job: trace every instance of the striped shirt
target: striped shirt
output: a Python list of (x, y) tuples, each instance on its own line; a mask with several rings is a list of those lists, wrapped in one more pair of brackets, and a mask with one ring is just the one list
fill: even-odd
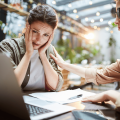
[[(0, 42), (0, 52), (5, 53), (10, 59), (14, 70), (17, 67), (20, 62), (26, 51), (25, 41), (24, 34), (19, 38), (11, 39), (6, 39)], [(63, 82), (63, 80), (61, 72), (58, 68), (57, 63), (56, 65), (55, 61), (48, 55), (51, 54), (55, 55), (55, 53), (54, 53), (52, 45), (50, 45), (46, 51), (46, 55), (48, 60), (53, 68), (58, 74), (58, 78), (59, 78), (57, 86), (55, 90), (50, 86), (49, 85), (46, 80), (46, 85), (49, 86), (50, 90), (54, 91), (58, 91), (62, 88)], [(31, 63), (30, 61), (28, 68), (24, 79), (22, 84), (21, 85), (22, 89), (24, 89), (28, 82), (30, 77), (30, 69)]]

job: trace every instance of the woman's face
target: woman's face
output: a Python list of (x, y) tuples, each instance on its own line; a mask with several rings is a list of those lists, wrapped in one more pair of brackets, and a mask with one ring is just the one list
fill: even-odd
[[(116, 17), (115, 24), (118, 25), (118, 29), (120, 32), (120, 18), (118, 18), (117, 14)], [(120, 2), (116, 2), (116, 12), (118, 7), (119, 9), (120, 7)]]
[(33, 22), (30, 26), (31, 31), (32, 29), (32, 42), (34, 50), (37, 50), (38, 49), (46, 43), (49, 39), (53, 32), (53, 28), (49, 25), (46, 23), (41, 22), (39, 21), (35, 21), (37, 22)]

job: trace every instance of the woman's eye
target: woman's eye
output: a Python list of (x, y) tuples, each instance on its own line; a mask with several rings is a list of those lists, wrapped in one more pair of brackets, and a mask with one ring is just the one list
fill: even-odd
[(48, 37), (50, 35), (44, 34), (44, 36)]
[(33, 30), (34, 33), (36, 33), (38, 32)]

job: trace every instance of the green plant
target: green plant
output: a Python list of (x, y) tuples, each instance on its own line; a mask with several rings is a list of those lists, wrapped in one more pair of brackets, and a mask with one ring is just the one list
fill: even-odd
[(64, 39), (60, 39), (57, 43), (57, 45), (56, 49), (58, 52), (63, 58), (63, 59), (67, 60), (70, 59), (71, 63), (74, 63), (75, 62), (75, 58), (76, 54), (75, 50), (71, 48), (71, 44), (69, 39), (63, 40)]
[(112, 28), (118, 27), (117, 26), (114, 22), (110, 25), (112, 25)]
[[(56, 49), (61, 56), (62, 56), (64, 60), (68, 60), (69, 59), (71, 63), (81, 63), (82, 60), (86, 59), (88, 60), (92, 58), (97, 55), (100, 51), (100, 47), (99, 43), (97, 43), (93, 45), (86, 45), (86, 47), (84, 47), (80, 46), (73, 49), (72, 49), (70, 40), (68, 39), (64, 40), (62, 39), (58, 41), (57, 44)], [(99, 49), (96, 48), (99, 47)]]
[[(108, 42), (108, 47), (111, 48), (110, 54), (111, 52), (111, 58), (110, 59), (111, 63), (114, 63), (115, 61), (115, 56), (114, 58), (115, 54), (116, 41), (113, 36), (111, 32), (111, 34)], [(111, 25), (111, 30), (113, 31), (114, 28), (118, 26), (113, 22)]]
[(113, 35), (111, 35), (109, 39), (108, 46), (109, 47), (111, 48), (110, 54), (111, 52), (111, 58), (110, 59), (111, 63), (114, 63), (115, 61), (115, 57), (114, 59), (115, 53), (116, 41), (113, 37)]

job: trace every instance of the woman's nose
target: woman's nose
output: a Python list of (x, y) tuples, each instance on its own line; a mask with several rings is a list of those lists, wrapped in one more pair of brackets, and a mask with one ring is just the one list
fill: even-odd
[(37, 41), (41, 41), (41, 36), (42, 35), (38, 34), (37, 39)]

